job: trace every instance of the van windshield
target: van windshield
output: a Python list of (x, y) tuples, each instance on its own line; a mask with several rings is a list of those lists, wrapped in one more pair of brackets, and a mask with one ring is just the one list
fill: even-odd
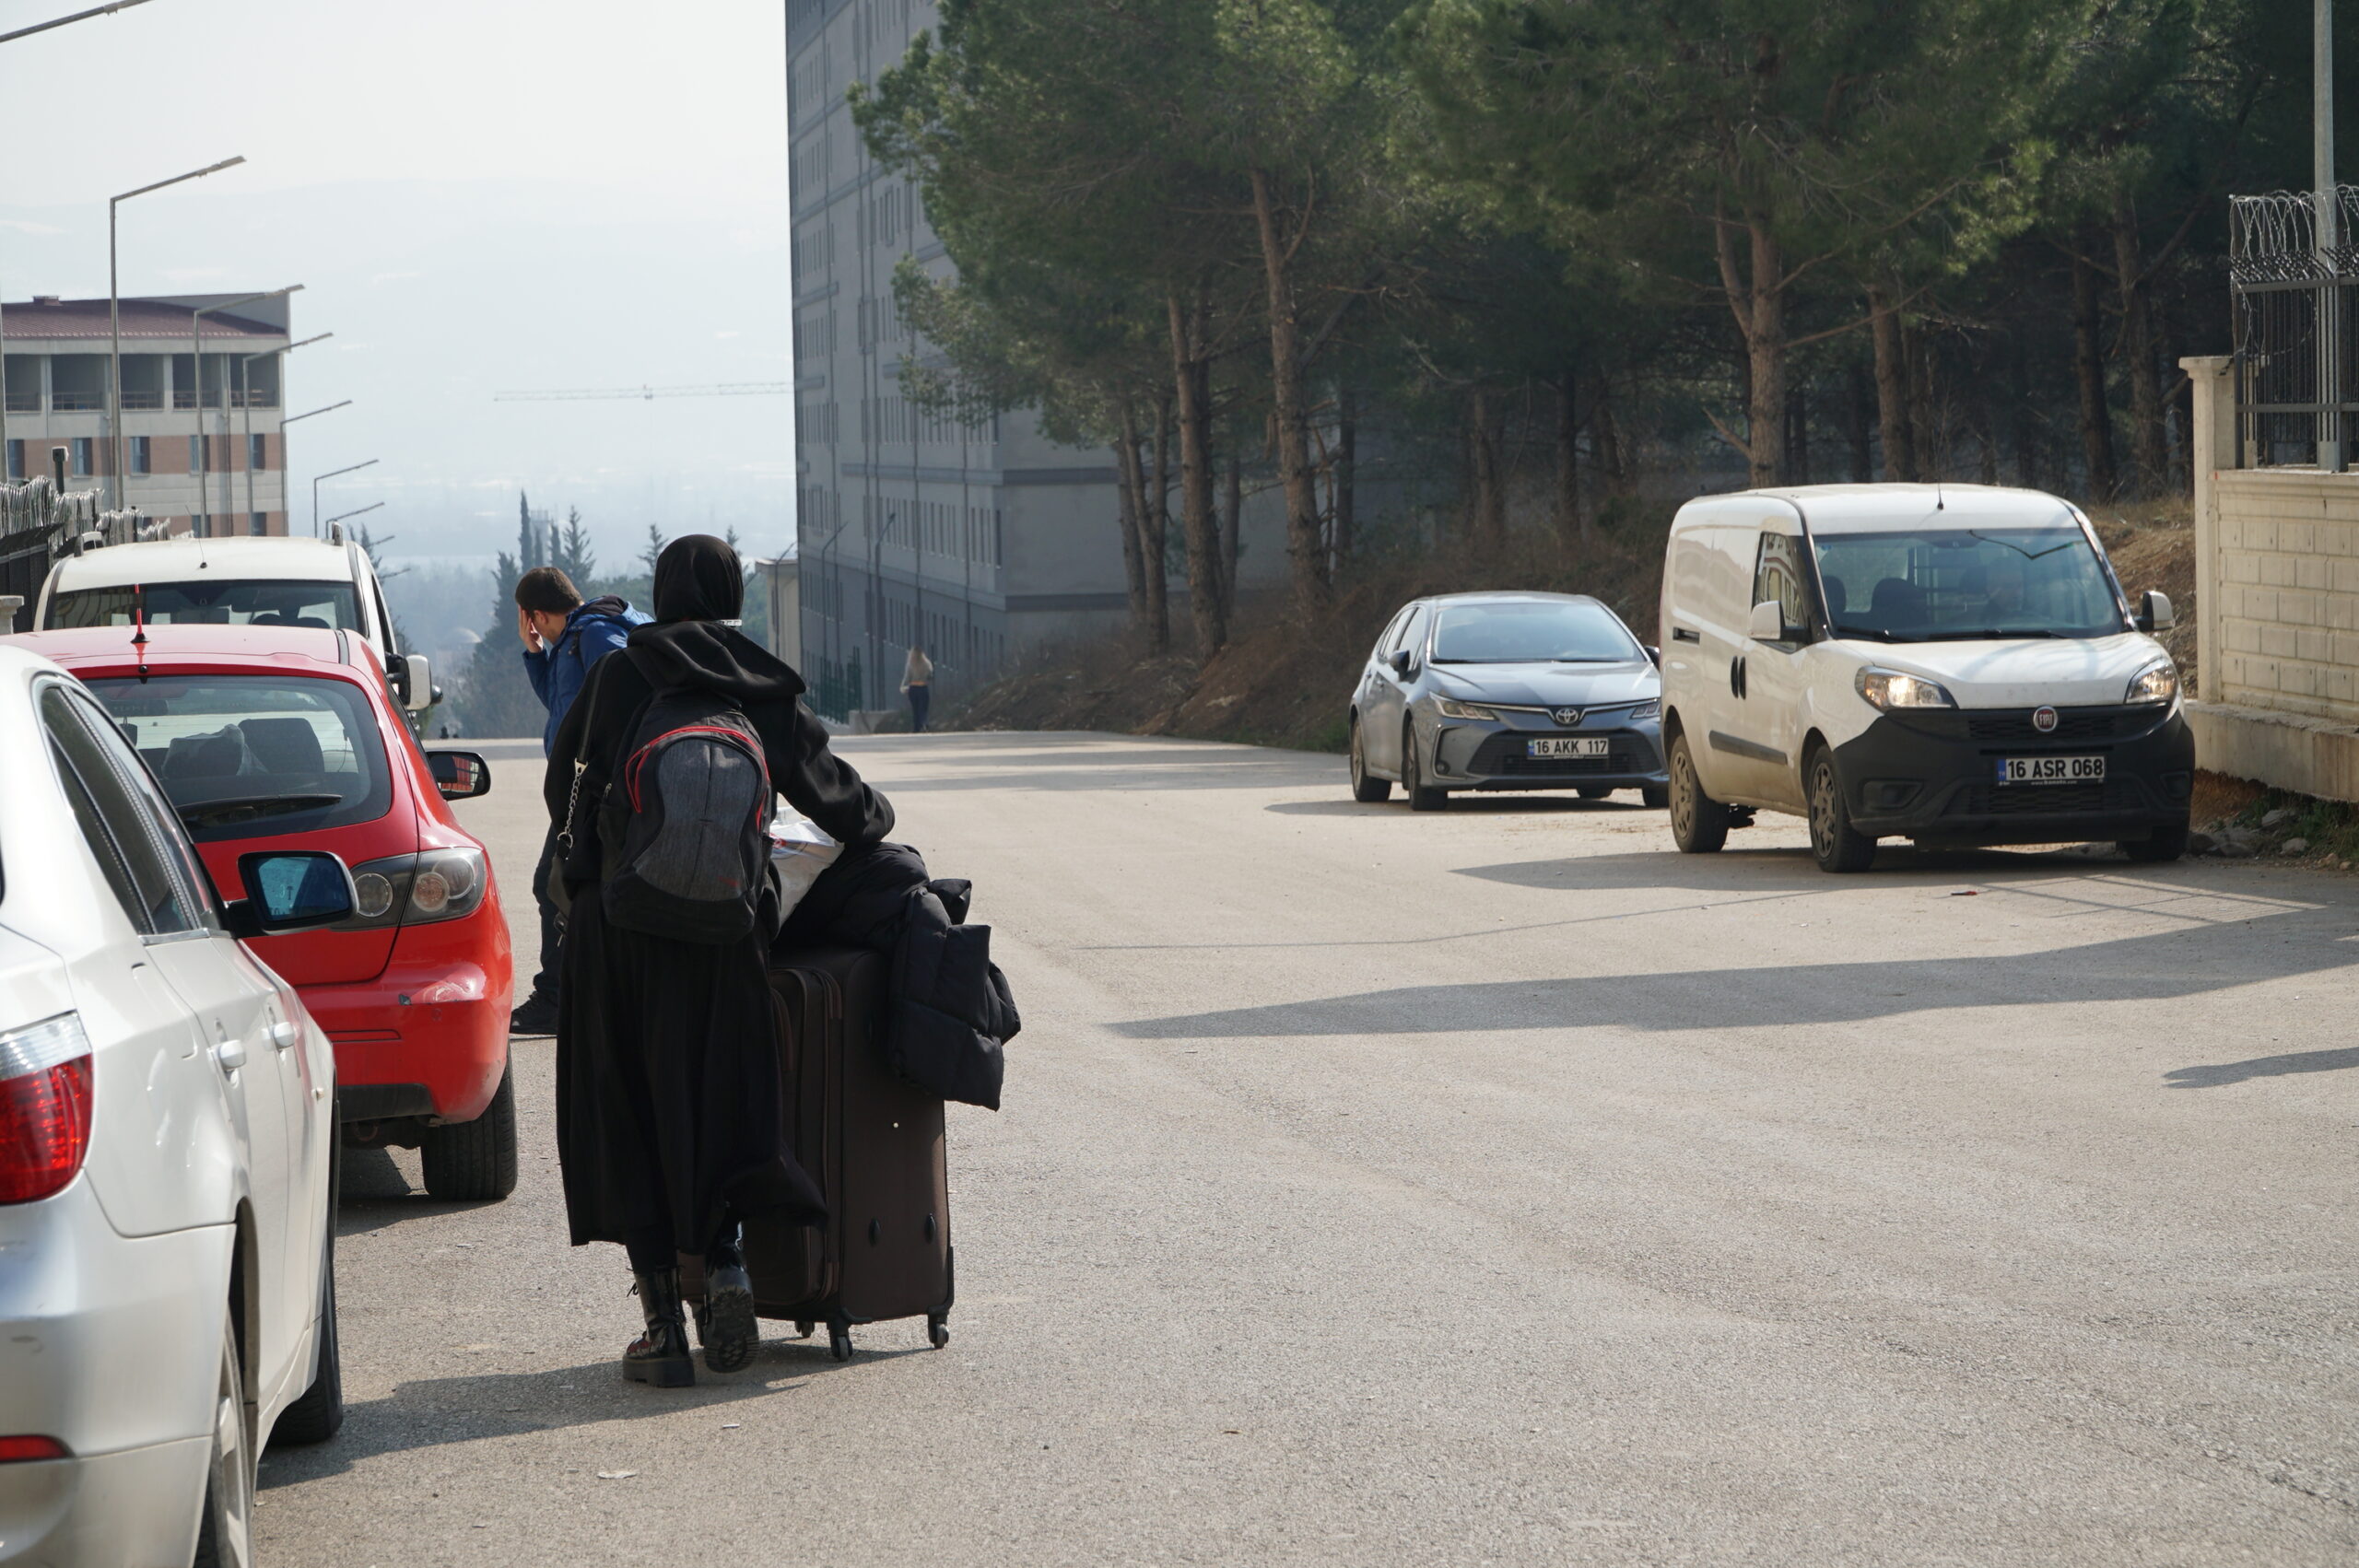
[(1520, 662), (1621, 662), (1642, 657), (1641, 649), (1614, 615), (1600, 604), (1577, 601), (1503, 600), (1444, 604), (1438, 614), (1431, 657), (1436, 663)]
[(144, 681), (123, 678), (93, 679), (86, 683), (152, 769), (194, 838), (203, 841), (307, 832), (373, 820), (392, 807), (390, 766), (369, 698), (359, 687), (343, 680), (315, 677), (153, 674)]
[(2103, 561), (2080, 529), (2050, 528), (1813, 534), (1813, 544), (1835, 635), (1901, 642), (2040, 638), (2075, 638), (2108, 636), (2127, 629), (2124, 614)]
[(43, 629), (132, 625), (136, 597), (148, 625), (246, 625), (364, 631), (355, 585), (348, 581), (310, 581), (277, 579), (228, 579), (214, 581), (174, 581), (58, 591), (51, 597)]

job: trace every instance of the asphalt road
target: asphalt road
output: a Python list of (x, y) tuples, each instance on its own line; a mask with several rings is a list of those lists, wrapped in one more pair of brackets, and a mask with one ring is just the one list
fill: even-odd
[[(1711, 859), (1673, 854), (1661, 813), (1508, 797), (1430, 817), (1347, 802), (1339, 758), (1123, 737), (976, 735), (847, 742), (939, 874), (970, 876), (1025, 1013), (1003, 1113), (951, 1110), (960, 1301), (942, 1352), (912, 1323), (863, 1329), (856, 1361), (774, 1336), (749, 1371), (669, 1393), (621, 1382), (613, 1360), (637, 1326), (620, 1249), (568, 1247), (551, 1139), (552, 1042), (520, 1041), (524, 1180), (503, 1205), (429, 1202), (411, 1154), (355, 1158), (339, 1246), (348, 1425), (333, 1445), (266, 1457), (260, 1517), (264, 1565), (1202, 1563), (2347, 1564), (2359, 1559), (2358, 880), (2243, 861), (2147, 868), (2067, 851), (1888, 860), (1864, 878), (1817, 873), (1798, 824), (1767, 823)], [(461, 812), (491, 844), (522, 948), (539, 825), (537, 746), (495, 747), (495, 793)]]

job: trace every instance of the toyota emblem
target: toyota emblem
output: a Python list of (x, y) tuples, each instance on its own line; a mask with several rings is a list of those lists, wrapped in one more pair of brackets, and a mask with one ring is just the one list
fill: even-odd
[(2053, 707), (2042, 706), (2033, 712), (2032, 720), (2034, 727), (2042, 733), (2052, 732), (2058, 727), (2059, 714)]
[(1581, 723), (1583, 717), (1583, 711), (1577, 708), (1567, 707), (1553, 709), (1551, 716), (1556, 723), (1563, 727), (1576, 727)]

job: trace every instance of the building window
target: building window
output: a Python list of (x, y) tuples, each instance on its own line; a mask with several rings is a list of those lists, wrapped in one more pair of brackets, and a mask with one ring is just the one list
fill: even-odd
[(267, 436), (260, 434), (252, 434), (248, 437), (248, 464), (250, 469), (260, 470), (266, 467), (265, 455)]
[(268, 532), (268, 513), (257, 511), (250, 514), (249, 530), (251, 535), (256, 537), (265, 536)]
[(202, 439), (200, 436), (193, 435), (188, 438), (188, 472), (194, 474), (200, 472), (204, 466), (200, 444)]
[(83, 437), (71, 439), (70, 470), (73, 476), (87, 477), (93, 474), (93, 438)]
[(22, 481), (25, 477), (25, 444), (22, 439), (11, 439), (6, 442), (6, 477), (13, 481)]
[(152, 473), (150, 438), (147, 436), (134, 436), (129, 439), (129, 472), (135, 475), (146, 475)]

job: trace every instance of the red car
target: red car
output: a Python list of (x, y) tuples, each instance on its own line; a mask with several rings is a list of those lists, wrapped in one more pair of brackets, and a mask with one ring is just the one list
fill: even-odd
[(418, 1146), (429, 1195), (449, 1199), (504, 1199), (516, 1184), (515, 1103), (509, 1075), (508, 1026), (512, 977), (510, 936), (484, 846), (460, 827), (446, 802), (486, 792), (489, 768), (472, 752), (422, 753), (393, 702), (372, 649), (353, 633), (331, 629), (174, 624), (147, 627), (142, 644), (123, 626), (41, 632), (11, 639), (56, 661), (87, 683), (144, 757), (188, 826), (217, 886), (239, 886), (238, 857), (263, 848), (331, 850), (352, 870), (356, 914), (334, 926), (257, 939), (249, 947), (298, 991), (335, 1047), (338, 1110), (347, 1146)]

